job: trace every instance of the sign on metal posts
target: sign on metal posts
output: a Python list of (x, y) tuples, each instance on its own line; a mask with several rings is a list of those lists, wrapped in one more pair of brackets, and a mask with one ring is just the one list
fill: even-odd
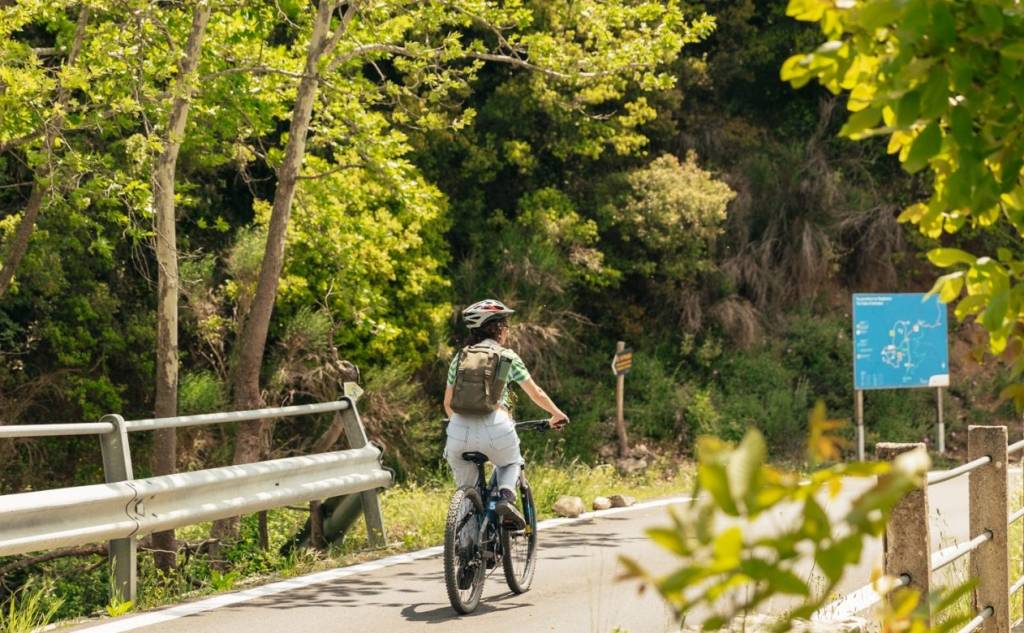
[(863, 391), (883, 389), (936, 388), (937, 392), (938, 451), (945, 452), (944, 425), (942, 410), (942, 388), (949, 386), (948, 329), (946, 306), (939, 301), (938, 296), (921, 293), (863, 294), (853, 294), (853, 333), (855, 408), (858, 431), (858, 458), (864, 460)]

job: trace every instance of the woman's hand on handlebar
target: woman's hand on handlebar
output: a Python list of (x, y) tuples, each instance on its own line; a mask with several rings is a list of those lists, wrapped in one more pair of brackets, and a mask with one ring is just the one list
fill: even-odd
[(569, 422), (569, 418), (564, 413), (560, 413), (551, 416), (548, 423), (550, 428), (556, 430), (562, 430)]

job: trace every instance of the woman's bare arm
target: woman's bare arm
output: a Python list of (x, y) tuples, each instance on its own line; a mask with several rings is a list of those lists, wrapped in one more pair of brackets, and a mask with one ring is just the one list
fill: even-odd
[(447, 385), (445, 391), (443, 403), (443, 407), (449, 419), (453, 415), (453, 411), (451, 407), (451, 403), (453, 395), (453, 385)]
[(554, 428), (561, 425), (562, 421), (568, 421), (568, 417), (551, 399), (542, 388), (538, 385), (530, 378), (518, 384), (536, 405), (551, 415), (549, 422), (550, 426)]

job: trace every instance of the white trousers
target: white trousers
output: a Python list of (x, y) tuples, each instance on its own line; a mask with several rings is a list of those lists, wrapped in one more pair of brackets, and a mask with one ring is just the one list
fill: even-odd
[(454, 412), (447, 427), (447, 438), (444, 455), (452, 469), (457, 487), (472, 486), (477, 484), (477, 466), (461, 457), (464, 452), (479, 452), (487, 456), (496, 468), (499, 488), (515, 492), (523, 461), (520, 451), (520, 442), (514, 426), (514, 422), (506, 410), (500, 409), (487, 415), (463, 415)]

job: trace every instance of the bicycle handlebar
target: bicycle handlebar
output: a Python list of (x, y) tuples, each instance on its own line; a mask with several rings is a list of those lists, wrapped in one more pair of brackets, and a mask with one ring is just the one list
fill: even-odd
[[(515, 424), (516, 429), (533, 430), (543, 432), (552, 428), (549, 423), (549, 419), (539, 419), (535, 420), (532, 420), (517, 422)], [(555, 430), (561, 430), (568, 423), (568, 419), (564, 418), (560, 423), (556, 423)], [(446, 425), (449, 421), (449, 418), (443, 418), (443, 421)]]
[(541, 431), (541, 432), (549, 430), (550, 427), (548, 419), (539, 419), (535, 420), (517, 422), (515, 424), (516, 429), (527, 429)]

